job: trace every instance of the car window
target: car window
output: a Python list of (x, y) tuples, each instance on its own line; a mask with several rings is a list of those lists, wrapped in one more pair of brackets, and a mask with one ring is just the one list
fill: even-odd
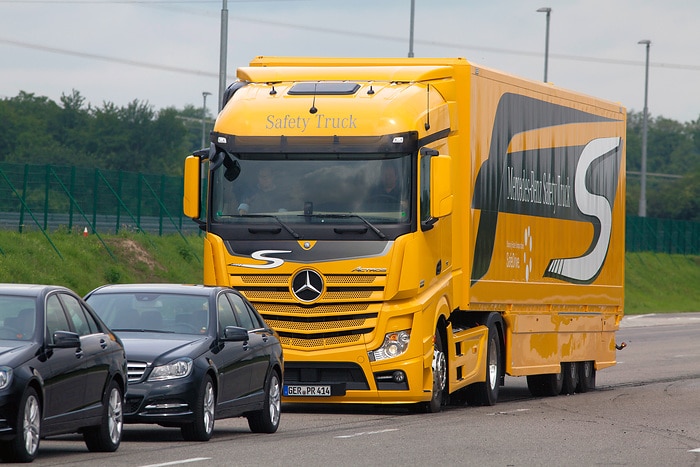
[(226, 296), (228, 294), (222, 294), (218, 297), (217, 301), (219, 328), (219, 333), (223, 336), (224, 331), (227, 326), (239, 326), (235, 317), (233, 309), (229, 301)]
[(71, 331), (70, 327), (62, 306), (57, 296), (54, 294), (47, 297), (46, 308), (46, 319), (47, 341), (52, 344), (54, 343), (53, 338), (53, 334), (57, 331)]
[(235, 294), (229, 294), (229, 297), (233, 306), (235, 314), (240, 326), (248, 330), (251, 330), (260, 328), (260, 324), (255, 320), (254, 320), (249, 311), (247, 306), (241, 297)]
[(2, 325), (2, 339), (28, 340), (32, 338), (35, 329), (36, 313), (35, 302), (33, 298), (14, 296), (5, 296), (0, 298), (0, 325)]
[(61, 299), (65, 306), (71, 320), (77, 333), (82, 336), (92, 334), (98, 332), (98, 327), (92, 318), (83, 308), (76, 298), (68, 294), (60, 293)]

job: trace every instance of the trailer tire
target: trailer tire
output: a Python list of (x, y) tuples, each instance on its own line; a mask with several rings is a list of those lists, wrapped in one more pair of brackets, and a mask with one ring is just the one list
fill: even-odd
[(496, 327), (493, 323), (488, 326), (487, 362), (486, 375), (486, 381), (470, 385), (467, 389), (467, 401), (469, 405), (482, 406), (490, 406), (495, 405), (498, 399), (500, 383), (503, 376), (502, 359), (502, 349), (500, 336)]
[(559, 395), (561, 393), (563, 384), (563, 376), (561, 372), (554, 374), (531, 375), (527, 376), (527, 383), (529, 391), (533, 396), (540, 397), (551, 397)]
[(585, 361), (579, 363), (578, 368), (579, 373), (578, 384), (576, 391), (580, 393), (584, 393), (595, 389), (596, 381), (596, 373), (595, 366), (593, 361)]
[(579, 363), (575, 362), (566, 362), (562, 364), (562, 387), (561, 394), (567, 395), (575, 393), (579, 384)]

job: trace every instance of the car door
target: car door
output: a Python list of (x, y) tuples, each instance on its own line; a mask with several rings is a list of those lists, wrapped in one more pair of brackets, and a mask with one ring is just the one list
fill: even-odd
[(250, 377), (250, 362), (248, 358), (250, 354), (247, 342), (223, 341), (225, 326), (240, 326), (235, 316), (231, 302), (227, 298), (228, 293), (222, 293), (217, 296), (218, 334), (219, 343), (212, 357), (218, 369), (220, 382), (219, 399), (220, 413), (234, 412), (244, 396), (248, 393)]
[(46, 430), (59, 429), (61, 425), (69, 424), (79, 417), (79, 411), (84, 404), (86, 380), (83, 368), (83, 353), (81, 348), (60, 348), (50, 347), (53, 342), (53, 336), (56, 331), (72, 331), (66, 314), (57, 294), (53, 293), (46, 298), (45, 307), (45, 341), (48, 345), (46, 349), (45, 357), (49, 367), (49, 375), (43, 375), (45, 396), (44, 401), (45, 405), (44, 412)]
[(250, 367), (248, 393), (262, 392), (269, 365), (269, 358), (267, 348), (269, 333), (262, 329), (262, 323), (257, 318), (247, 302), (240, 296), (234, 293), (227, 293), (228, 296), (233, 306), (234, 312), (240, 326), (248, 330), (248, 353), (246, 357), (246, 361)]
[(60, 298), (66, 310), (75, 330), (79, 334), (81, 343), (85, 387), (84, 392), (84, 406), (91, 408), (85, 415), (100, 416), (103, 394), (109, 374), (110, 364), (114, 347), (109, 335), (102, 331), (98, 324), (77, 297), (67, 293), (59, 293)]

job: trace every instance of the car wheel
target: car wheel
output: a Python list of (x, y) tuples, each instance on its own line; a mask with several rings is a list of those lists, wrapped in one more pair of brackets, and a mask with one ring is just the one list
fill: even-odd
[(208, 441), (211, 437), (213, 432), (215, 417), (216, 396), (215, 396), (214, 387), (211, 376), (206, 375), (203, 379), (199, 394), (193, 410), (195, 419), (193, 423), (181, 426), (182, 435), (186, 441)]
[(263, 408), (260, 410), (247, 415), (249, 427), (253, 433), (272, 433), (276, 432), (279, 426), (281, 410), (281, 382), (276, 370), (272, 370), (266, 379), (265, 388), (265, 398)]
[(86, 445), (91, 452), (113, 452), (117, 450), (121, 441), (123, 429), (123, 395), (120, 387), (114, 379), (110, 383), (103, 399), (103, 410), (102, 419), (100, 425), (91, 427), (85, 429), (83, 435)]
[(32, 462), (37, 455), (40, 441), (41, 415), (41, 409), (37, 393), (35, 389), (29, 387), (23, 395), (19, 405), (16, 428), (16, 435), (14, 439), (2, 444), (2, 450), (1, 452), (3, 460), (13, 462)]

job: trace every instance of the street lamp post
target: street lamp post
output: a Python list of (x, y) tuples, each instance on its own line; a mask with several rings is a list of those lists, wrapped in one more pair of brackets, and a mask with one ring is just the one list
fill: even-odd
[(638, 217), (646, 217), (646, 194), (647, 148), (648, 105), (648, 90), (649, 66), (650, 40), (642, 40), (637, 43), (646, 46), (645, 82), (645, 84), (643, 118), (642, 141), (641, 168), (641, 182)]
[(545, 49), (544, 74), (544, 82), (547, 82), (548, 78), (548, 66), (549, 34), (550, 20), (551, 8), (547, 7), (542, 7), (537, 10), (537, 12), (542, 12), (546, 13), (546, 26)]
[(411, 0), (410, 22), (409, 43), (409, 47), (408, 58), (413, 58), (414, 56), (413, 48), (414, 36), (414, 18), (415, 4), (415, 0)]
[(201, 147), (204, 148), (206, 144), (206, 124), (205, 120), (206, 116), (206, 100), (208, 95), (212, 93), (204, 91), (202, 92), (203, 100), (203, 104), (201, 118), (202, 132), (202, 136)]
[(223, 106), (223, 97), (226, 87), (227, 48), (228, 28), (228, 17), (227, 0), (222, 0), (221, 20), (220, 43), (220, 59), (219, 82), (219, 100), (217, 109), (221, 110)]

